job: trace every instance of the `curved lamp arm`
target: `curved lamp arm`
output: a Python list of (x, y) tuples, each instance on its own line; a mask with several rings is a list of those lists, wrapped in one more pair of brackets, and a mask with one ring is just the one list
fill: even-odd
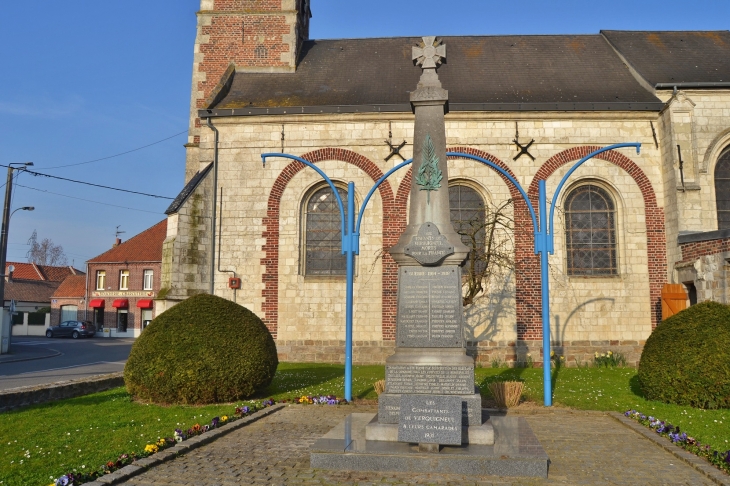
[(337, 188), (329, 177), (319, 168), (311, 162), (299, 157), (293, 155), (280, 153), (265, 153), (261, 155), (263, 166), (265, 167), (266, 158), (271, 157), (280, 157), (298, 161), (315, 170), (328, 184), (331, 188), (338, 204), (341, 216), (341, 234), (344, 242), (344, 239), (346, 234), (345, 229), (345, 210)]
[(405, 161), (394, 167), (387, 172), (380, 178), (370, 190), (364, 200), (360, 210), (355, 228), (355, 233), (359, 234), (360, 230), (361, 221), (366, 207), (371, 197), (377, 188), (393, 173), (406, 165), (411, 164), (413, 159), (409, 159)]
[(527, 194), (517, 180), (505, 170), (487, 159), (469, 154), (456, 152), (447, 152), (446, 156), (458, 157), (470, 159), (477, 161), (494, 169), (510, 181), (515, 186), (522, 196), (526, 203), (531, 216), (535, 233), (539, 233), (539, 229), (536, 214), (531, 202)]
[(611, 145), (595, 151), (580, 159), (564, 176), (558, 185), (553, 195), (549, 218), (548, 232), (551, 237), (553, 234), (553, 224), (555, 207), (558, 196), (564, 185), (575, 170), (588, 160), (601, 153), (615, 149), (627, 147), (636, 147), (636, 153), (639, 154), (640, 152), (641, 143), (635, 142), (637, 143), (623, 143)]

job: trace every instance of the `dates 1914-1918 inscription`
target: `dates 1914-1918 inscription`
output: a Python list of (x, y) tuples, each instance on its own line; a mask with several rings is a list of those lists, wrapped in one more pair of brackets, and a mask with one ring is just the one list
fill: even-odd
[(461, 278), (460, 268), (455, 265), (446, 265), (438, 267), (399, 267), (399, 283), (397, 325), (397, 341), (399, 346), (408, 347), (463, 347), (461, 291)]

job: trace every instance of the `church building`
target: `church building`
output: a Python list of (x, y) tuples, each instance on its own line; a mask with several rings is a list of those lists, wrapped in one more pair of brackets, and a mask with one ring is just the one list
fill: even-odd
[[(588, 35), (437, 36), (433, 46), (446, 46), (438, 75), (447, 94), (446, 150), (474, 155), (492, 162), (519, 182), (537, 209), (538, 181), (546, 180), (548, 211), (555, 211), (554, 250), (549, 266), (552, 346), (570, 364), (590, 362), (595, 352), (621, 352), (635, 365), (645, 341), (662, 319), (662, 292), (669, 283), (687, 293), (686, 306), (706, 299), (730, 304), (730, 31), (604, 31)], [(333, 362), (344, 361), (345, 315), (345, 260), (340, 250), (341, 222), (333, 192), (317, 172), (292, 159), (271, 157), (262, 166), (262, 153), (290, 153), (313, 163), (332, 179), (344, 201), (348, 182), (354, 182), (356, 209), (382, 175), (413, 155), (414, 115), (409, 96), (416, 88), (422, 70), (413, 63), (412, 47), (426, 47), (420, 37), (309, 40), (310, 4), (308, 0), (201, 0), (195, 47), (184, 189), (169, 208), (158, 309), (168, 308), (192, 295), (208, 291), (242, 305), (259, 315), (274, 336), (281, 360)], [(472, 251), (463, 269), (468, 352), (483, 364), (541, 362), (541, 292), (539, 256), (535, 255), (533, 229), (525, 198), (499, 173), (471, 159), (450, 157), (448, 186), (453, 224)], [(381, 363), (394, 351), (398, 267), (388, 252), (406, 227), (412, 174), (408, 165), (379, 185), (363, 214), (354, 273), (354, 363)], [(640, 154), (630, 147), (602, 153), (573, 172), (556, 198), (552, 194), (573, 164), (598, 148), (625, 142), (641, 142)]]

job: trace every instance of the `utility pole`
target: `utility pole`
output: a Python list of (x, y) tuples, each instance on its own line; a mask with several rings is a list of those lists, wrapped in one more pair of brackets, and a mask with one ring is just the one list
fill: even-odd
[[(0, 309), (4, 310), (5, 292), (5, 280), (6, 276), (5, 272), (8, 241), (8, 232), (10, 217), (12, 190), (13, 171), (17, 169), (23, 169), (28, 166), (33, 166), (33, 162), (27, 162), (23, 163), (12, 163), (8, 164), (6, 187), (0, 236), (0, 268), (2, 272), (0, 279)], [(8, 340), (8, 349), (10, 344), (12, 333), (12, 323), (10, 329)], [(13, 165), (19, 165), (22, 167), (13, 167)]]

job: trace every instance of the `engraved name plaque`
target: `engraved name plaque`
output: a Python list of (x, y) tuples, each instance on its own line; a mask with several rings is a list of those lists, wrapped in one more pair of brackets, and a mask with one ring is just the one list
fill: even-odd
[(472, 366), (431, 366), (409, 365), (387, 365), (386, 370), (386, 392), (398, 394), (415, 394), (464, 395), (474, 393), (474, 371)]
[(462, 347), (464, 343), (462, 324), (461, 273), (457, 265), (445, 265), (438, 267), (399, 267), (398, 307), (396, 333), (397, 345), (403, 347)]
[(449, 445), (461, 445), (462, 439), (462, 424), (461, 401), (459, 397), (424, 395), (403, 395), (401, 399), (400, 414), (398, 428), (398, 441), (413, 443), (431, 443)]
[(410, 242), (406, 247), (404, 253), (410, 256), (423, 265), (434, 265), (446, 257), (454, 253), (454, 247), (448, 241), (445, 236), (441, 235), (435, 224), (427, 222), (420, 226), (418, 234), (414, 235)]

